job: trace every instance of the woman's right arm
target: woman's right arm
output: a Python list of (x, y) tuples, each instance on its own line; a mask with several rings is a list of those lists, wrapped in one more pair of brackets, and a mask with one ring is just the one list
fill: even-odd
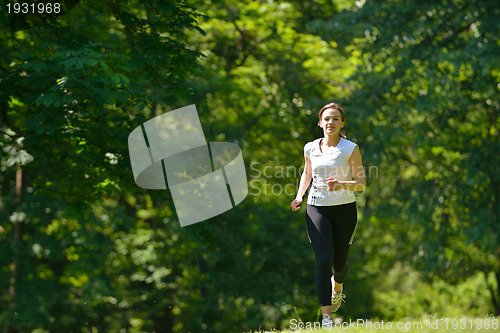
[(309, 186), (312, 178), (312, 173), (311, 162), (304, 152), (305, 163), (305, 167), (303, 173), (302, 173), (298, 191), (295, 200), (292, 201), (291, 206), (293, 211), (298, 211), (300, 208), (299, 204), (300, 205), (303, 200), (303, 197)]

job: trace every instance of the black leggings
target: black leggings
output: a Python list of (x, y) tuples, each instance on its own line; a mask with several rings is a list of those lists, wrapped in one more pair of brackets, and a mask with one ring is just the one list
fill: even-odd
[(331, 305), (331, 297), (332, 289), (331, 278), (333, 272), (334, 280), (338, 283), (343, 283), (348, 271), (347, 259), (350, 246), (353, 240), (355, 231), (357, 224), (357, 213), (355, 201), (351, 203), (333, 206), (317, 206), (307, 205), (306, 216), (306, 225), (308, 236), (314, 250), (316, 261), (316, 275), (315, 279), (318, 298), (321, 306), (326, 306)]

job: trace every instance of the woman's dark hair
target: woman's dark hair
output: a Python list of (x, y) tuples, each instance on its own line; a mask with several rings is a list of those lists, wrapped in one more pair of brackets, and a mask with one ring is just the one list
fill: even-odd
[[(319, 111), (319, 121), (321, 121), (323, 112), (328, 109), (338, 110), (339, 111), (341, 115), (342, 121), (345, 121), (345, 113), (344, 111), (338, 104), (334, 103), (330, 103), (326, 105)], [(346, 135), (344, 133), (340, 132), (339, 131), (339, 135), (343, 138), (346, 139)]]

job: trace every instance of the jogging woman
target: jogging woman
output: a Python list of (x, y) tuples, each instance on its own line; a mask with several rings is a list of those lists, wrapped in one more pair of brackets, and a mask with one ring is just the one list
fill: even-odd
[(312, 181), (311, 189), (308, 196), (306, 214), (306, 223), (307, 233), (316, 257), (316, 268), (315, 283), (323, 317), (322, 323), (323, 327), (333, 327), (331, 312), (337, 311), (345, 297), (342, 291), (345, 278), (348, 270), (347, 259), (350, 246), (353, 240), (357, 223), (357, 214), (354, 191), (363, 191), (366, 185), (361, 155), (358, 146), (347, 138), (341, 131), (345, 124), (345, 114), (342, 108), (333, 102), (324, 106), (319, 112), (319, 120), (318, 124), (323, 130), (324, 136), (306, 144), (304, 148), (305, 168), (302, 174), (297, 195), (291, 204), (292, 211), (298, 211), (304, 195)]

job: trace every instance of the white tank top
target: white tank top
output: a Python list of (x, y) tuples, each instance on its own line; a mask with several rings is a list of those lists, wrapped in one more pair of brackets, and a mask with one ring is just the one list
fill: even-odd
[(326, 181), (330, 176), (340, 181), (348, 181), (352, 180), (352, 173), (349, 161), (351, 155), (356, 145), (355, 143), (342, 137), (335, 148), (330, 148), (328, 153), (323, 154), (320, 148), (321, 137), (311, 142), (308, 142), (304, 147), (305, 154), (311, 162), (312, 172), (312, 179), (311, 186), (308, 197), (307, 204), (317, 206), (328, 206), (345, 204), (350, 203), (355, 201), (355, 195), (353, 191), (343, 189), (336, 191), (327, 191)]

